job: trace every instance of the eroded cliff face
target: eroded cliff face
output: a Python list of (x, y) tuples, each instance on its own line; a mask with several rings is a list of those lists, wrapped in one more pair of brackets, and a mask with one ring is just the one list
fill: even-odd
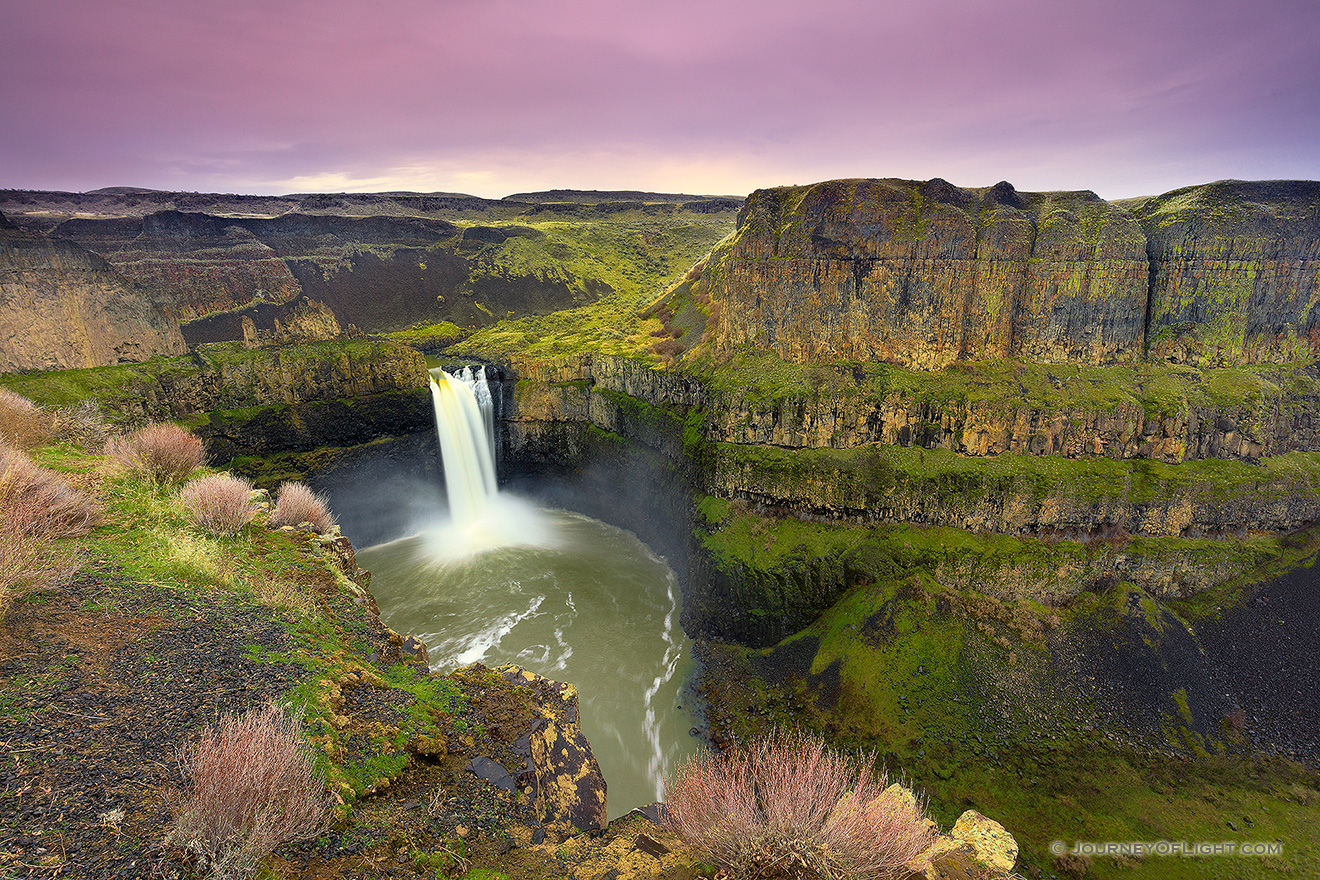
[(710, 259), (691, 289), (713, 302), (710, 338), (721, 355), (749, 345), (794, 361), (881, 361), (933, 371), (957, 361), (1004, 356), (1055, 364), (1129, 364), (1151, 354), (1187, 362), (1213, 364), (1290, 360), (1320, 353), (1314, 308), (1320, 221), (1320, 184), (1293, 182), (1262, 184), (1220, 183), (1122, 204), (1109, 203), (1089, 192), (1019, 193), (1007, 182), (983, 189), (962, 189), (937, 178), (930, 181), (844, 180), (754, 192), (740, 213), (737, 235)]
[(0, 226), (0, 329), (0, 373), (29, 369), (43, 370), (93, 366), (144, 360), (157, 354), (180, 354), (185, 348), (177, 320), (169, 316), (145, 290), (125, 280), (104, 259), (69, 241)]
[(1316, 308), (1320, 293), (1320, 183), (1308, 181), (1222, 181), (1128, 203), (1147, 234), (1151, 268), (1149, 343), (1151, 357), (1193, 363), (1282, 362), (1315, 356), (1320, 347)]

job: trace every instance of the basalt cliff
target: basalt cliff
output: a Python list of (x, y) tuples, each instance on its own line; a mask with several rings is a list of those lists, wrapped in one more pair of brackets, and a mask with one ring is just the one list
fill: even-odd
[(1089, 192), (1023, 193), (1004, 183), (977, 190), (934, 181), (850, 180), (756, 191), (740, 211), (736, 236), (715, 254), (693, 288), (721, 306), (711, 334), (717, 351), (728, 353), (746, 344), (794, 361), (882, 361), (930, 371), (981, 358), (1014, 358), (1049, 364), (1125, 364), (1146, 358), (1210, 365), (1291, 361), (1320, 353), (1317, 270), (1320, 259), (1320, 183), (1296, 181), (1215, 183), (1113, 204)]
[(24, 369), (50, 370), (144, 360), (157, 354), (178, 354), (185, 350), (178, 322), (162, 307), (154, 293), (119, 274), (105, 259), (66, 239), (18, 230), (0, 214), (0, 373)]

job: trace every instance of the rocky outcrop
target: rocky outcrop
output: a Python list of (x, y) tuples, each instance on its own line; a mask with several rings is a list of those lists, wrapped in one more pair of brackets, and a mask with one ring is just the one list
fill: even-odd
[(1125, 204), (1107, 203), (1090, 192), (1020, 193), (1006, 182), (984, 189), (962, 189), (937, 178), (930, 181), (848, 180), (756, 191), (741, 209), (737, 235), (715, 253), (691, 284), (692, 292), (709, 299), (710, 334), (716, 351), (727, 354), (747, 345), (796, 361), (883, 361), (926, 370), (942, 369), (955, 361), (1007, 357), (1057, 364), (1131, 363), (1151, 354), (1181, 361), (1213, 364), (1288, 360), (1320, 354), (1317, 271), (1320, 243), (1320, 183), (1219, 183)]
[(1018, 857), (1018, 845), (1012, 836), (998, 823), (973, 810), (968, 810), (961, 815), (949, 833), (939, 835), (929, 848), (906, 865), (913, 877), (925, 880), (1004, 880), (1013, 876), (1012, 871)]
[(1220, 181), (1129, 203), (1147, 235), (1151, 277), (1148, 333), (1151, 356), (1180, 362), (1222, 364), (1287, 361), (1315, 356), (1320, 346), (1320, 313), (1315, 309), (1320, 296), (1320, 181)]
[(533, 789), (532, 800), (543, 828), (558, 839), (584, 832), (601, 831), (607, 824), (607, 794), (606, 783), (580, 725), (577, 692), (573, 685), (549, 680), (516, 666), (503, 666), (495, 670), (511, 683), (533, 694), (532, 705), (538, 717), (525, 736), (525, 746)]
[(179, 354), (185, 349), (177, 321), (171, 317), (141, 288), (126, 281), (104, 259), (69, 241), (10, 228), (0, 228), (0, 343), (0, 372), (72, 368), (141, 361), (158, 354)]

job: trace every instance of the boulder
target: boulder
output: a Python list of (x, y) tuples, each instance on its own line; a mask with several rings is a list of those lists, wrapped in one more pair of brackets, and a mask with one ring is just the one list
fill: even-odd
[(607, 794), (606, 783), (588, 741), (580, 729), (577, 691), (572, 685), (549, 680), (516, 666), (508, 665), (495, 669), (510, 683), (533, 691), (530, 705), (539, 717), (521, 742), (526, 755), (533, 788), (533, 803), (540, 822), (549, 836), (561, 840), (581, 832), (602, 830), (607, 824), (606, 802)]
[(939, 835), (930, 847), (907, 864), (913, 876), (933, 880), (1001, 880), (1010, 876), (1018, 854), (1018, 847), (1013, 837), (998, 823), (973, 810), (969, 810), (960, 816), (950, 833)]

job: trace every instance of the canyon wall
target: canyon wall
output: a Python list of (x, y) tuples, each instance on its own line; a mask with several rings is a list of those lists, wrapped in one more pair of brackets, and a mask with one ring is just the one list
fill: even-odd
[(185, 346), (177, 323), (148, 291), (121, 276), (106, 260), (69, 241), (14, 229), (0, 215), (0, 329), (0, 372), (59, 369), (139, 361), (156, 355), (181, 353)]
[(1151, 355), (1196, 364), (1279, 362), (1320, 353), (1317, 270), (1320, 261), (1320, 184), (1311, 182), (1215, 183), (1141, 200), (1110, 204), (1089, 192), (1019, 193), (1007, 182), (975, 190), (934, 181), (844, 180), (753, 192), (739, 214), (737, 235), (713, 254), (694, 287), (716, 305), (711, 336), (720, 355), (749, 345), (795, 361), (880, 361), (934, 371), (960, 360), (1007, 357), (1054, 364), (1130, 364)]
[(0, 205), (22, 229), (69, 239), (106, 258), (123, 276), (149, 290), (183, 322), (183, 335), (189, 345), (241, 339), (244, 317), (259, 331), (273, 332), (275, 320), (287, 320), (291, 302), (304, 295), (327, 305), (341, 323), (370, 333), (444, 322), (472, 330), (514, 315), (542, 314), (587, 304), (618, 289), (663, 284), (667, 275), (688, 265), (727, 233), (742, 199), (635, 193), (525, 193), (525, 199), (491, 200), (457, 194), (318, 194), (269, 197), (167, 192), (115, 188), (83, 194), (0, 190)]

